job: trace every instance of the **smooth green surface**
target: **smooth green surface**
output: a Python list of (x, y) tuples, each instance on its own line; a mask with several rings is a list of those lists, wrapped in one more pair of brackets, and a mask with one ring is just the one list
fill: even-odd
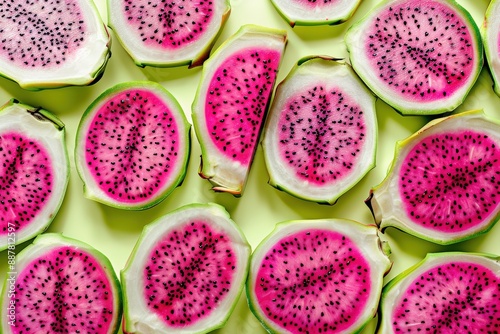
[[(376, 102), (379, 135), (376, 167), (372, 170), (353, 188), (340, 198), (334, 206), (320, 205), (297, 199), (270, 186), (261, 148), (258, 149), (245, 191), (240, 199), (228, 194), (213, 193), (209, 182), (199, 177), (200, 148), (197, 141), (193, 140), (190, 164), (183, 185), (175, 190), (167, 199), (153, 208), (138, 213), (111, 208), (83, 197), (83, 185), (76, 172), (73, 156), (75, 135), (80, 117), (91, 102), (106, 89), (118, 83), (133, 80), (153, 80), (161, 83), (177, 98), (190, 121), (190, 110), (201, 73), (201, 68), (138, 68), (115, 39), (112, 45), (112, 56), (101, 80), (94, 85), (86, 87), (71, 87), (35, 92), (25, 91), (13, 82), (0, 78), (0, 105), (14, 97), (25, 103), (35, 106), (40, 105), (54, 113), (66, 124), (68, 149), (71, 165), (71, 177), (65, 201), (49, 229), (50, 232), (62, 232), (66, 236), (82, 240), (103, 252), (111, 261), (116, 272), (122, 269), (139, 236), (144, 225), (181, 206), (195, 202), (215, 202), (224, 206), (242, 230), (253, 248), (273, 229), (276, 223), (287, 220), (330, 217), (351, 219), (364, 223), (373, 223), (373, 218), (364, 201), (368, 196), (370, 188), (380, 183), (383, 179), (394, 153), (395, 141), (406, 138), (432, 118), (420, 116), (402, 116), (380, 100)], [(373, 0), (364, 0), (353, 17), (347, 22), (338, 26), (300, 27), (291, 28), (278, 14), (269, 0), (233, 0), (231, 15), (215, 46), (236, 32), (241, 24), (252, 23), (287, 30), (289, 40), (277, 81), (281, 81), (299, 59), (310, 54), (323, 54), (335, 57), (348, 57), (344, 44), (344, 35), (348, 27), (359, 19), (379, 1)], [(423, 258), (427, 252), (450, 251), (473, 251), (500, 254), (500, 224), (487, 233), (472, 240), (449, 246), (438, 246), (390, 228), (381, 237), (390, 243), (394, 265), (386, 281)], [(487, 70), (483, 69), (479, 79), (464, 103), (458, 110), (483, 109), (491, 117), (500, 119), (500, 99), (492, 90), (492, 80)], [(226, 326), (214, 333), (235, 334), (262, 334), (266, 332), (248, 309), (246, 299), (243, 295)], [(488, 3), (486, 0), (468, 1), (461, 0), (460, 3), (470, 11), (476, 22), (480, 24)], [(0, 254), (0, 279), (2, 283), (7, 269), (7, 252), (3, 250)], [(104, 0), (95, 0), (104, 18), (106, 9)], [(363, 330), (364, 334), (374, 333), (374, 320)], [(15, 249), (22, 250), (23, 244)]]

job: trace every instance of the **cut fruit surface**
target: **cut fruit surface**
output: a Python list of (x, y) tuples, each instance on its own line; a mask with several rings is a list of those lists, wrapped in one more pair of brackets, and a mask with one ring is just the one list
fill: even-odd
[(185, 65), (194, 66), (201, 65), (208, 56), (215, 41), (230, 14), (230, 5), (228, 0), (195, 1), (191, 0), (170, 1), (148, 0), (107, 0), (109, 23), (123, 46), (138, 66), (146, 66), (169, 67)]
[(286, 33), (283, 31), (250, 25), (246, 25), (217, 49), (205, 63), (201, 79), (193, 106), (193, 122), (198, 140), (202, 150), (202, 160), (199, 175), (207, 179), (214, 185), (213, 189), (240, 195), (243, 191), (257, 146), (282, 56), (286, 43)]
[(481, 111), (471, 111), (432, 121), (416, 133), (397, 144), (395, 156), (388, 174), (381, 184), (372, 189), (370, 197), (367, 201), (377, 222), (382, 229), (392, 226), (421, 238), (440, 244), (449, 244), (472, 238), (489, 230), (500, 217), (500, 189), (496, 180), (500, 170), (500, 125), (488, 118)]
[(215, 204), (191, 204), (174, 211), (146, 226), (121, 274), (121, 278), (125, 295), (124, 312), (124, 333), (205, 333), (223, 326), (231, 313), (242, 291), (247, 276), (250, 253), (250, 247), (244, 236), (223, 208)]
[(487, 9), (481, 30), (485, 53), (488, 64), (494, 83), (493, 87), (496, 94), (500, 96), (500, 85), (499, 81), (500, 77), (500, 1), (496, 0), (491, 0)]
[(377, 137), (377, 123), (375, 111), (375, 97), (357, 77), (347, 63), (328, 57), (312, 56), (300, 60), (284, 81), (278, 85), (264, 132), (263, 147), (266, 164), (270, 177), (270, 184), (297, 197), (316, 202), (333, 204), (341, 195), (352, 187), (374, 166)]
[(9, 244), (18, 244), (34, 237), (44, 231), (50, 224), (56, 215), (64, 199), (69, 179), (69, 166), (65, 140), (65, 131), (64, 124), (55, 116), (49, 112), (40, 108), (36, 108), (11, 100), (0, 108), (0, 250), (6, 249)]
[(84, 183), (85, 195), (89, 198), (114, 207), (137, 210), (150, 208), (160, 202), (174, 190), (184, 179), (189, 158), (190, 148), (190, 126), (180, 106), (174, 97), (159, 84), (145, 81), (122, 83), (110, 88), (100, 95), (87, 109), (81, 119), (76, 137), (75, 154), (77, 169)]
[(479, 76), (483, 63), (483, 48), (478, 27), (468, 12), (453, 0), (431, 0), (427, 1), (411, 0), (385, 0), (347, 31), (345, 39), (352, 65), (362, 80), (383, 100), (402, 114), (437, 114), (453, 110), (461, 104)]

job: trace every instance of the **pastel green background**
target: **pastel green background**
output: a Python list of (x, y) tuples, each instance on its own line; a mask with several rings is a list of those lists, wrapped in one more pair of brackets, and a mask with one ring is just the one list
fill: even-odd
[[(200, 161), (200, 148), (193, 133), (190, 165), (183, 185), (175, 190), (167, 199), (152, 209), (137, 212), (121, 211), (83, 198), (82, 183), (76, 172), (73, 155), (75, 134), (80, 117), (86, 108), (101, 92), (115, 84), (131, 80), (152, 80), (163, 84), (179, 101), (189, 119), (191, 106), (202, 68), (188, 69), (184, 67), (172, 69), (140, 68), (134, 65), (110, 30), (113, 39), (112, 55), (103, 77), (97, 84), (87, 87), (73, 87), (35, 92), (24, 91), (12, 82), (0, 78), (0, 104), (14, 97), (30, 105), (43, 107), (58, 115), (67, 126), (67, 143), (71, 165), (71, 178), (64, 203), (48, 231), (57, 232), (87, 242), (108, 256), (117, 272), (122, 269), (144, 225), (166, 213), (183, 205), (195, 202), (215, 202), (225, 206), (247, 237), (253, 249), (271, 231), (277, 222), (295, 219), (322, 218), (349, 218), (368, 224), (373, 224), (373, 217), (364, 203), (371, 187), (376, 185), (382, 180), (393, 157), (395, 142), (405, 138), (425, 124), (431, 118), (419, 116), (402, 116), (382, 102), (377, 101), (379, 135), (376, 167), (333, 206), (324, 206), (299, 200), (268, 185), (268, 176), (260, 146), (257, 152), (244, 195), (240, 198), (211, 191), (209, 182), (200, 178), (197, 173)], [(360, 19), (378, 1), (374, 0), (363, 1), (353, 18), (343, 24), (336, 26), (290, 28), (274, 9), (269, 0), (231, 0), (232, 12), (225, 27), (217, 41), (216, 47), (238, 29), (241, 24), (253, 23), (287, 30), (289, 40), (277, 82), (282, 80), (297, 60), (306, 55), (321, 54), (339, 57), (348, 57), (343, 41), (343, 36), (350, 25)], [(390, 243), (394, 265), (386, 280), (423, 258), (427, 252), (455, 250), (478, 251), (500, 254), (500, 224), (487, 234), (469, 241), (446, 247), (432, 244), (407, 235), (394, 229), (389, 229), (380, 237)], [(484, 68), (479, 79), (466, 101), (458, 110), (483, 109), (490, 116), (500, 118), (500, 99), (493, 93), (491, 77)], [(227, 325), (215, 333), (235, 334), (255, 334), (266, 333), (247, 308), (246, 298), (242, 296)], [(483, 16), (488, 4), (486, 0), (467, 1), (461, 0), (462, 5), (471, 12), (478, 25), (482, 24)], [(0, 252), (0, 279), (4, 279), (7, 268), (7, 251)], [(95, 0), (105, 20), (107, 11), (104, 0)], [(373, 333), (376, 321), (372, 321), (363, 333)], [(16, 247), (19, 252), (26, 244)]]

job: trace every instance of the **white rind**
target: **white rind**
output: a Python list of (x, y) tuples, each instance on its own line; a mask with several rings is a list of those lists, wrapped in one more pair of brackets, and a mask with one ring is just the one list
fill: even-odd
[[(284, 81), (279, 84), (270, 110), (262, 142), (266, 164), (270, 177), (269, 183), (294, 195), (311, 201), (324, 202), (332, 204), (344, 193), (357, 183), (375, 164), (375, 156), (377, 140), (377, 121), (375, 109), (375, 98), (371, 92), (357, 77), (353, 70), (345, 63), (331, 59), (318, 57), (308, 60), (295, 68)], [(302, 92), (306, 88), (321, 84), (327, 91), (340, 91), (351, 100), (358, 105), (363, 112), (366, 129), (366, 134), (363, 146), (359, 152), (358, 161), (348, 176), (338, 181), (333, 181), (323, 186), (313, 184), (296, 176), (295, 172), (281, 156), (279, 142), (279, 120), (282, 110), (286, 109), (286, 104), (289, 98)]]
[[(174, 333), (178, 334), (197, 333), (204, 333), (220, 327), (224, 324), (232, 311), (241, 292), (248, 273), (248, 265), (251, 249), (245, 237), (234, 222), (230, 219), (228, 214), (221, 206), (214, 204), (191, 204), (175, 211), (160, 218), (145, 227), (133, 251), (121, 273), (121, 278), (124, 295), (124, 331), (128, 333), (159, 334)], [(150, 311), (145, 303), (142, 289), (145, 284), (143, 277), (144, 264), (148, 262), (150, 253), (156, 244), (171, 231), (175, 230), (192, 221), (199, 219), (207, 222), (213, 228), (228, 236), (232, 241), (239, 268), (236, 272), (229, 292), (223, 300), (211, 314), (192, 326), (170, 328), (155, 314)]]
[(488, 135), (498, 143), (500, 143), (500, 125), (487, 120), (483, 112), (474, 111), (463, 114), (459, 114), (443, 118), (437, 119), (427, 125), (413, 135), (402, 141), (397, 144), (396, 155), (398, 158), (393, 161), (389, 172), (384, 180), (376, 187), (372, 191), (371, 205), (375, 220), (379, 224), (381, 229), (389, 227), (394, 227), (418, 236), (427, 240), (442, 244), (446, 244), (454, 242), (458, 237), (462, 239), (467, 236), (471, 236), (482, 231), (490, 225), (492, 219), (499, 214), (497, 210), (493, 210), (489, 216), (485, 217), (484, 222), (470, 229), (466, 232), (445, 233), (426, 228), (419, 224), (413, 223), (406, 213), (400, 196), (398, 172), (400, 170), (405, 158), (415, 145), (419, 143), (423, 138), (432, 135), (450, 131), (471, 130), (488, 133)]
[(282, 239), (288, 236), (301, 231), (312, 229), (320, 229), (337, 232), (343, 234), (353, 242), (369, 264), (371, 269), (371, 278), (372, 288), (369, 295), (367, 295), (366, 310), (360, 318), (347, 331), (339, 332), (337, 334), (348, 334), (361, 329), (375, 314), (377, 310), (385, 274), (390, 270), (392, 263), (389, 258), (387, 252), (389, 252), (388, 245), (384, 248), (379, 237), (377, 228), (373, 225), (366, 225), (353, 221), (342, 219), (320, 219), (316, 220), (300, 220), (283, 222), (277, 224), (273, 232), (266, 237), (258, 246), (252, 255), (250, 265), (250, 273), (247, 282), (247, 295), (249, 304), (251, 309), (271, 333), (292, 334), (267, 319), (265, 313), (259, 306), (257, 297), (255, 293), (254, 286), (258, 284), (255, 280), (261, 263), (264, 257), (271, 248)]
[(315, 8), (288, 0), (272, 0), (272, 2), (276, 8), (280, 13), (292, 26), (297, 25), (317, 25), (338, 24), (344, 22), (350, 18), (360, 4), (361, 0), (338, 0), (329, 5), (317, 6)]
[(77, 50), (73, 51), (66, 61), (61, 65), (44, 68), (38, 67), (34, 70), (30, 68), (25, 68), (13, 65), (12, 63), (0, 60), (0, 74), (15, 81), (24, 89), (35, 89), (56, 88), (71, 85), (87, 85), (95, 81), (97, 77), (103, 70), (110, 55), (109, 49), (110, 45), (110, 37), (97, 9), (92, 1), (84, 0), (74, 0), (78, 5), (84, 18), (87, 30), (85, 34), (85, 43), (80, 46)]
[(491, 269), (500, 279), (500, 262), (498, 258), (483, 254), (459, 252), (450, 252), (448, 253), (429, 253), (424, 260), (397, 276), (385, 287), (383, 292), (380, 306), (381, 316), (380, 323), (377, 330), (378, 334), (391, 334), (395, 333), (391, 327), (392, 310), (399, 304), (402, 296), (411, 284), (423, 273), (437, 266), (452, 262), (454, 263), (467, 262), (473, 262)]
[(197, 137), (202, 149), (202, 163), (200, 167), (200, 175), (205, 178), (209, 179), (211, 183), (215, 185), (214, 189), (220, 191), (224, 191), (238, 195), (242, 193), (245, 185), (252, 162), (248, 165), (244, 165), (236, 161), (232, 161), (218, 150), (212, 141), (208, 133), (205, 115), (205, 98), (208, 94), (208, 89), (214, 74), (223, 63), (227, 57), (234, 53), (247, 48), (264, 48), (277, 51), (282, 56), (286, 43), (286, 34), (284, 31), (271, 29), (252, 25), (246, 25), (219, 47), (213, 55), (204, 63), (202, 77), (192, 107), (192, 117)]
[(65, 142), (65, 131), (57, 129), (51, 121), (40, 121), (25, 110), (28, 106), (16, 103), (13, 103), (0, 110), (0, 138), (4, 133), (11, 132), (17, 132), (35, 140), (45, 148), (50, 157), (53, 169), (53, 191), (48, 201), (32, 222), (26, 227), (13, 233), (13, 237), (8, 234), (0, 235), (0, 250), (5, 248), (14, 241), (17, 244), (32, 238), (46, 229), (53, 219), (57, 212), (65, 196), (69, 178), (69, 170), (68, 157)]
[[(170, 50), (162, 47), (146, 46), (136, 40), (140, 38), (135, 30), (127, 21), (122, 8), (124, 2), (121, 0), (107, 0), (109, 23), (110, 27), (115, 31), (117, 37), (126, 51), (138, 66), (178, 66), (191, 64), (193, 60), (198, 61), (204, 54), (208, 55), (212, 45), (218, 34), (224, 25), (226, 19), (230, 12), (229, 0), (212, 0), (215, 4), (211, 22), (205, 28), (203, 37), (189, 44), (186, 44), (183, 48)], [(142, 2), (146, 6), (151, 6), (151, 1), (138, 1), (134, 0), (135, 5)], [(161, 6), (167, 6), (160, 1), (155, 1)]]
[(499, 46), (500, 26), (500, 0), (492, 0), (489, 4), (481, 30), (485, 53), (494, 83), (493, 87), (496, 94), (500, 96), (500, 50)]

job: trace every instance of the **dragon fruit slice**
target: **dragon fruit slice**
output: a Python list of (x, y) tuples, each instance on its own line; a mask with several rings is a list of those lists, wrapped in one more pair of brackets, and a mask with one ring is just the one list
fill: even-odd
[(159, 203), (181, 184), (185, 176), (190, 152), (190, 126), (180, 106), (174, 97), (159, 84), (147, 81), (136, 81), (118, 84), (102, 93), (87, 109), (81, 119), (76, 137), (75, 156), (77, 169), (84, 183), (84, 194), (89, 198), (117, 208), (136, 210), (147, 209)]
[(56, 234), (50, 233), (39, 236), (16, 257), (15, 268), (8, 272), (3, 289), (0, 328), (0, 332), (7, 334), (38, 333), (86, 333), (105, 334), (118, 332), (122, 311), (120, 284), (109, 260), (101, 253), (85, 243)]
[(437, 114), (452, 110), (461, 104), (479, 76), (483, 63), (483, 48), (478, 27), (468, 12), (453, 0), (386, 0), (376, 7), (348, 30), (345, 39), (353, 68), (368, 86), (383, 100), (402, 114)]
[(121, 274), (122, 285), (124, 290), (124, 333), (205, 333), (223, 326), (233, 309), (242, 291), (247, 276), (250, 253), (250, 247), (243, 234), (222, 207), (216, 204), (191, 204), (174, 211), (146, 226)]
[(65, 131), (64, 124), (55, 116), (47, 111), (40, 108), (35, 108), (21, 103), (16, 100), (11, 100), (0, 108), (0, 250), (5, 250), (7, 246), (21, 243), (34, 237), (45, 230), (54, 218), (60, 207), (64, 198), (69, 178), (69, 166), (67, 152), (65, 144)]
[(500, 96), (499, 77), (500, 79), (500, 1), (492, 0), (489, 4), (485, 16), (484, 22), (481, 30), (485, 53), (494, 83), (493, 87), (496, 94)]
[(349, 65), (342, 61), (326, 57), (312, 56), (300, 60), (284, 81), (278, 85), (264, 133), (263, 145), (266, 164), (270, 177), (270, 184), (295, 196), (307, 200), (333, 204), (340, 196), (354, 185), (374, 166), (377, 135), (377, 124), (375, 112), (375, 98), (358, 78)]
[(500, 326), (500, 310), (498, 306), (500, 291), (500, 271), (499, 258), (491, 255), (472, 253), (450, 252), (448, 253), (432, 253), (427, 255), (424, 260), (400, 274), (388, 283), (383, 290), (380, 308), (381, 312), (378, 333), (382, 334), (401, 333), (422, 333), (427, 332), (447, 334), (464, 333), (497, 333)]
[(234, 35), (217, 49), (217, 50), (204, 64), (202, 76), (192, 108), (193, 125), (202, 150), (202, 160), (199, 173), (201, 177), (208, 179), (214, 185), (213, 190), (240, 195), (242, 194), (259, 140), (276, 77), (286, 42), (286, 32), (253, 25), (245, 25)]
[(278, 12), (293, 28), (296, 25), (303, 25), (307, 26), (314, 25), (333, 25), (342, 23), (348, 20), (356, 10), (362, 0), (325, 0), (321, 1), (301, 0), (271, 0), (271, 1)]
[(110, 55), (110, 36), (97, 10), (92, 1), (84, 0), (36, 1), (12, 0), (1, 2), (0, 7), (0, 39), (2, 46), (0, 50), (0, 75), (17, 82), (22, 88), (34, 90), (74, 85), (88, 85), (98, 80), (102, 75)]
[(196, 1), (190, 0), (171, 1), (149, 0), (107, 0), (108, 8), (109, 24), (116, 33), (118, 38), (123, 46), (137, 65), (142, 67), (147, 65), (159, 67), (169, 67), (187, 65), (192, 67), (201, 65), (208, 56), (215, 41), (230, 14), (230, 7), (229, 0)]
[(500, 191), (497, 178), (500, 171), (500, 124), (489, 119), (480, 111), (471, 111), (432, 121), (416, 133), (397, 144), (395, 156), (388, 174), (381, 184), (373, 189), (367, 203), (372, 210), (375, 219), (382, 229), (392, 226), (424, 239), (441, 244), (449, 244), (472, 238), (490, 229), (499, 218), (500, 210)]
[(373, 318), (377, 310), (384, 276), (390, 269), (392, 265), (388, 257), (390, 250), (388, 244), (380, 241), (377, 228), (352, 221), (337, 219), (315, 220), (293, 221), (277, 224), (275, 229), (256, 249), (251, 258), (250, 271), (246, 286), (247, 298), (251, 310), (270, 333), (357, 333)]

